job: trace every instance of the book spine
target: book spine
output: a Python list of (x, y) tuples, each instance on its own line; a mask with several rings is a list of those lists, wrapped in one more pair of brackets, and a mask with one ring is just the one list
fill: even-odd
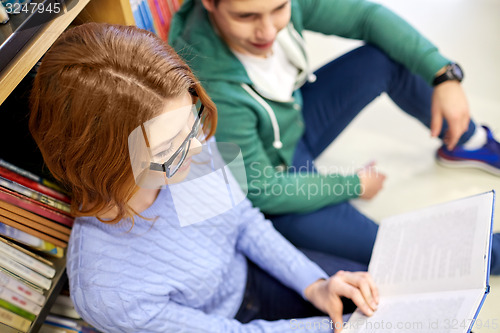
[(1, 252), (10, 257), (14, 260), (23, 265), (49, 278), (54, 277), (56, 272), (54, 268), (47, 265), (12, 247), (7, 244), (0, 242), (0, 252)]
[(39, 255), (34, 253), (34, 252), (12, 242), (4, 237), (3, 238), (0, 234), (0, 242), (2, 242), (30, 256), (31, 257), (36, 259), (42, 262), (51, 267), (55, 267), (54, 266), (53, 262)]
[(36, 316), (36, 315), (40, 314), (42, 307), (30, 301), (24, 297), (10, 290), (0, 286), (0, 298), (2, 298), (6, 301), (32, 314)]
[(59, 315), (64, 317), (67, 318), (77, 319), (77, 320), (82, 318), (78, 315), (78, 314), (74, 308), (65, 306), (65, 305), (60, 304), (57, 303), (53, 304), (50, 310), (51, 313), (55, 315)]
[(25, 186), (19, 184), (15, 182), (2, 177), (0, 177), (0, 185), (11, 190), (19, 193), (27, 197), (31, 198), (40, 202), (48, 205), (56, 209), (58, 209), (69, 214), (71, 213), (70, 207), (68, 204), (55, 199), (41, 193), (33, 190)]
[(28, 320), (32, 321), (37, 318), (36, 317), (35, 315), (5, 300), (0, 296), (0, 307), (10, 311)]
[(165, 32), (166, 37), (166, 41), (168, 41), (168, 36), (171, 18), (171, 16), (164, 0), (154, 0), (155, 3), (158, 9), (159, 15), (162, 21), (163, 28)]
[(37, 273), (26, 267), (7, 257), (0, 256), (0, 264), (3, 268), (40, 287), (47, 290), (51, 287), (52, 281), (49, 279)]
[(0, 265), (0, 272), (4, 272), (3, 273), (8, 275), (20, 282), (28, 286), (33, 289), (42, 294), (44, 293), (44, 289), (33, 283), (9, 271), (4, 268)]
[(40, 182), (40, 177), (30, 172), (20, 168), (4, 160), (0, 159), (0, 166), (1, 166), (8, 169), (13, 171), (25, 177), (33, 180), (37, 182)]
[(58, 200), (62, 201), (66, 203), (71, 203), (71, 199), (64, 194), (54, 190), (50, 188), (31, 179), (25, 177), (17, 173), (6, 168), (0, 166), (0, 176), (15, 182), (39, 192), (45, 194)]
[(69, 328), (65, 326), (59, 325), (45, 321), (42, 325), (40, 330), (39, 333), (82, 333), (84, 332), (78, 329), (70, 328)]
[(163, 26), (160, 18), (158, 10), (155, 3), (154, 4), (154, 0), (147, 0), (147, 4), (150, 10), (154, 26), (157, 33), (162, 40), (166, 41), (166, 34), (164, 30), (163, 31)]
[(163, 17), (165, 21), (165, 28), (167, 32), (167, 40), (168, 38), (168, 32), (169, 30), (172, 17), (172, 14), (165, 0), (154, 0), (157, 1), (160, 7), (161, 12)]
[(78, 329), (79, 325), (78, 323), (72, 320), (71, 320), (50, 314), (46, 316), (46, 323), (50, 323), (52, 325), (63, 327), (71, 328), (74, 329)]
[(48, 180), (16, 166), (4, 160), (0, 159), (0, 166), (1, 166), (17, 173), (25, 177), (33, 180), (37, 182), (53, 189), (59, 192), (64, 192), (64, 190), (54, 183)]
[(146, 29), (145, 23), (143, 21), (142, 15), (140, 10), (139, 5), (137, 2), (137, 0), (130, 0), (131, 7), (136, 25), (137, 27), (142, 29)]
[(140, 0), (140, 7), (142, 11), (144, 21), (146, 24), (148, 32), (149, 31), (156, 34), (156, 33), (152, 17), (149, 7), (146, 0)]
[(72, 227), (73, 223), (73, 218), (59, 213), (29, 201), (27, 199), (21, 198), (9, 193), (4, 192), (0, 187), (0, 200), (16, 206), (23, 209), (65, 225), (71, 227)]
[[(7, 218), (11, 220), (42, 232), (44, 232), (57, 238), (65, 241), (69, 241), (70, 229), (62, 225), (58, 224), (54, 222), (40, 217), (33, 219), (28, 218), (22, 215), (24, 212), (18, 210), (17, 206), (13, 210), (5, 209), (0, 205), (0, 216)], [(4, 204), (4, 203), (0, 201), (0, 204)]]
[(2, 308), (0, 308), (0, 322), (4, 324), (22, 332), (27, 332), (29, 329), (31, 325), (31, 321), (28, 320), (12, 312)]
[(57, 258), (62, 258), (64, 254), (64, 250), (62, 248), (55, 245), (49, 242), (12, 227), (0, 222), (0, 235), (16, 241), (20, 243), (42, 252), (50, 255)]
[[(56, 237), (55, 232), (47, 229), (50, 229), (41, 225), (37, 225), (37, 229), (30, 227), (0, 215), (0, 222), (21, 230), (41, 239), (52, 243), (56, 245), (61, 247), (66, 248), (69, 239), (69, 235), (63, 235), (59, 233)], [(47, 232), (51, 232), (50, 236)]]
[(0, 271), (0, 287), (5, 287), (23, 296), (38, 305), (43, 306), (46, 300), (45, 296), (21, 282), (10, 276), (2, 271)]

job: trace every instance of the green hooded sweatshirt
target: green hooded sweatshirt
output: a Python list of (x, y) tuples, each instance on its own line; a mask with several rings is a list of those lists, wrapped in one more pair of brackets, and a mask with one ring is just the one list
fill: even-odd
[[(193, 70), (218, 108), (218, 124), (216, 136), (218, 142), (233, 142), (240, 146), (245, 163), (250, 200), (265, 213), (276, 214), (310, 212), (332, 204), (355, 198), (359, 195), (359, 179), (357, 175), (322, 174), (287, 170), (291, 165), (296, 146), (304, 131), (302, 112), (302, 97), (299, 88), (295, 91), (291, 100), (286, 102), (279, 102), (259, 95), (257, 84), (251, 81), (244, 67), (214, 30), (200, 0), (186, 0), (172, 22), (169, 38), (171, 44)], [(397, 15), (381, 5), (361, 0), (291, 0), (291, 22), (288, 27), (290, 38), (307, 63), (301, 34), (304, 29), (330, 35), (362, 40), (375, 45), (385, 51), (388, 55), (431, 83), (435, 74), (450, 61), (440, 54), (437, 48)], [(306, 79), (311, 74), (307, 66), (300, 71)]]

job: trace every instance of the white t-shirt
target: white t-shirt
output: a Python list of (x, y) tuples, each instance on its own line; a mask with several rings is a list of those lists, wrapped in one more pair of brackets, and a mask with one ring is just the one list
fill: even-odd
[(265, 58), (248, 55), (239, 53), (233, 50), (236, 57), (241, 61), (254, 85), (254, 87), (262, 96), (275, 101), (284, 102), (291, 101), (292, 95), (294, 91), (299, 70), (289, 61), (283, 49), (278, 42), (275, 41), (272, 47), (272, 54)]

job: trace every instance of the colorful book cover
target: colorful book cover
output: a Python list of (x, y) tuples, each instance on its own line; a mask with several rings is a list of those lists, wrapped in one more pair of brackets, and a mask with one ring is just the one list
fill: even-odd
[(168, 32), (169, 30), (172, 17), (172, 14), (165, 0), (154, 0), (156, 4), (158, 4), (160, 10), (161, 18), (162, 16), (165, 32), (166, 30), (167, 39), (168, 41)]
[(36, 315), (33, 314), (11, 303), (6, 301), (0, 297), (0, 308), (3, 308), (28, 320), (32, 321), (36, 319)]
[(69, 236), (60, 233), (56, 233), (56, 231), (47, 227), (40, 225), (36, 225), (36, 229), (32, 227), (25, 225), (4, 216), (0, 214), (0, 222), (25, 232), (39, 238), (52, 243), (63, 248), (67, 247), (67, 243), (69, 239)]
[(50, 289), (52, 284), (52, 280), (45, 277), (24, 266), (9, 258), (8, 257), (0, 256), (0, 265), (3, 269), (7, 270), (16, 275), (46, 290)]
[(164, 24), (162, 24), (162, 19), (160, 16), (159, 7), (158, 9), (157, 5), (154, 0), (147, 0), (147, 3), (152, 15), (153, 20), (155, 28), (157, 32), (157, 34), (162, 40), (166, 41), (167, 35), (166, 37), (166, 32), (164, 29)]
[(151, 13), (148, 5), (146, 0), (140, 0), (140, 6), (143, 19), (146, 25), (146, 30), (147, 30), (156, 34), (156, 33)]
[(20, 316), (10, 311), (0, 307), (0, 322), (6, 325), (22, 332), (27, 332), (29, 329), (31, 325), (31, 321)]
[[(18, 207), (24, 210), (46, 218), (67, 226), (72, 227), (74, 220), (74, 218), (60, 213), (52, 209), (46, 207), (42, 204), (38, 202), (33, 199), (23, 196), (17, 193), (4, 188), (0, 187), (0, 200), (7, 203)], [(29, 216), (25, 216), (29, 218)]]
[(141, 10), (140, 11), (138, 0), (130, 0), (131, 7), (135, 22), (137, 27), (142, 29), (146, 29), (146, 27), (142, 17)]
[(34, 174), (34, 173), (28, 171), (18, 167), (13, 164), (6, 161), (2, 159), (0, 159), (0, 166), (1, 166), (17, 173), (25, 177), (33, 180), (37, 182), (55, 190), (62, 193), (65, 193), (65, 190), (53, 182)]
[(43, 294), (45, 291), (44, 289), (33, 283), (7, 270), (0, 266), (0, 272), (1, 272), (11, 277), (35, 290), (38, 292)]
[(51, 267), (54, 267), (54, 263), (46, 258), (37, 254), (30, 249), (28, 249), (15, 243), (0, 235), (0, 242), (3, 242), (26, 254), (33, 258), (34, 258), (42, 262)]
[(0, 287), (0, 299), (2, 299), (36, 316), (41, 313), (42, 307), (27, 299), (21, 295), (10, 290), (4, 287)]
[[(47, 234), (54, 237), (67, 242), (69, 240), (69, 236), (71, 232), (71, 229), (65, 226), (44, 218), (38, 216), (29, 212), (21, 211), (21, 208), (14, 206), (0, 200), (0, 216), (7, 218), (15, 223), (19, 223), (25, 226)], [(30, 218), (34, 216), (37, 218)], [(7, 205), (11, 205), (8, 208)]]
[(53, 244), (31, 235), (18, 229), (12, 227), (2, 223), (0, 223), (0, 235), (1, 235), (15, 241), (32, 248), (41, 252), (52, 256), (56, 258), (62, 258), (64, 255), (64, 249)]
[(71, 210), (70, 209), (70, 205), (61, 201), (48, 196), (39, 192), (33, 190), (25, 186), (19, 184), (15, 182), (0, 176), (0, 186), (9, 189), (25, 196), (31, 198), (69, 215)]
[(23, 176), (15, 172), (4, 167), (0, 166), (0, 176), (15, 182), (19, 184), (41, 193), (49, 196), (53, 198), (69, 204), (71, 203), (71, 198), (64, 194), (31, 179)]
[(37, 290), (32, 288), (26, 284), (17, 279), (3, 271), (0, 271), (0, 287), (4, 287), (13, 291), (21, 295), (30, 300), (36, 304), (43, 306), (46, 301), (46, 297), (42, 294), (40, 290)]
[(19, 250), (13, 246), (7, 243), (0, 237), (0, 254), (8, 256), (12, 259), (25, 266), (49, 278), (53, 278), (56, 272), (55, 268)]

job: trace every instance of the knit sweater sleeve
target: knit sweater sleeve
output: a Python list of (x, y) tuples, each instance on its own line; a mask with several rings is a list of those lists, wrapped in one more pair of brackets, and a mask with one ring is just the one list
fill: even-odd
[[(269, 214), (302, 213), (316, 210), (326, 206), (358, 197), (360, 192), (360, 182), (357, 175), (345, 175), (335, 174), (325, 175), (307, 172), (283, 172), (276, 170), (266, 152), (263, 141), (258, 134), (259, 120), (253, 110), (263, 107), (252, 99), (244, 97), (248, 94), (241, 87), (222, 82), (211, 82), (209, 90), (212, 98), (216, 104), (219, 115), (216, 136), (218, 142), (231, 142), (237, 144), (241, 149), (243, 155), (248, 185), (248, 198), (264, 212)], [(284, 144), (289, 144), (284, 140)]]
[(132, 293), (125, 293), (118, 290), (88, 290), (78, 289), (71, 295), (75, 304), (88, 304), (86, 308), (77, 309), (84, 319), (97, 328), (107, 333), (140, 332), (144, 333), (195, 332), (216, 333), (225, 332), (229, 333), (233, 332), (250, 333), (256, 332), (265, 333), (279, 333), (291, 331), (300, 328), (310, 328), (309, 332), (333, 332), (328, 317), (317, 317), (301, 319), (272, 321), (256, 320), (246, 324), (241, 323), (234, 319), (216, 315), (207, 314), (202, 311), (184, 306), (171, 301), (145, 294)]
[(304, 297), (304, 291), (306, 287), (321, 278), (328, 278), (328, 275), (315, 263), (310, 260), (279, 233), (274, 228), (270, 222), (264, 218), (263, 214), (251, 206), (249, 201), (245, 200), (240, 204), (242, 211), (241, 215), (243, 220), (241, 225), (237, 244), (237, 248), (243, 252), (247, 257), (278, 280)]
[(422, 76), (430, 84), (436, 73), (450, 61), (440, 54), (436, 46), (423, 36), (407, 22), (390, 10), (382, 5), (362, 0), (297, 0), (300, 10), (294, 12), (299, 22), (303, 22), (303, 29), (350, 38), (363, 40), (379, 47), (393, 59), (403, 64), (413, 72)]

